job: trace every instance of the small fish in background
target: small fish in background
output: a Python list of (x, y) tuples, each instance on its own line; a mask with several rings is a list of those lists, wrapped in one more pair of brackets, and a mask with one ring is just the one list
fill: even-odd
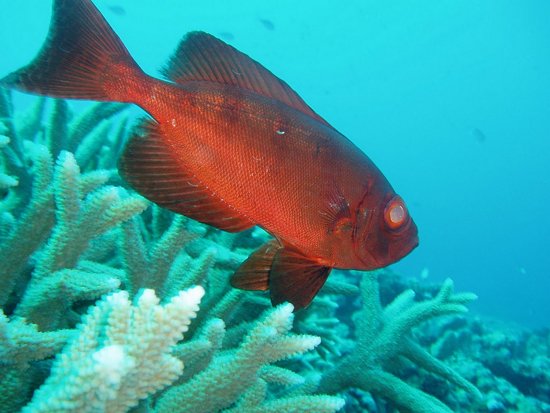
[(370, 270), (387, 266), (406, 256), (418, 245), (417, 229), (402, 198), (397, 195), (383, 174), (363, 152), (308, 106), (290, 86), (245, 54), (204, 31), (188, 33), (162, 72), (165, 80), (152, 77), (143, 72), (103, 16), (90, 0), (54, 0), (51, 25), (45, 44), (32, 62), (0, 80), (2, 86), (51, 97), (134, 103), (150, 115), (141, 120), (129, 140), (119, 162), (119, 171), (130, 186), (159, 206), (228, 232), (240, 232), (258, 225), (275, 238), (265, 243), (242, 264), (231, 278), (233, 287), (249, 290), (269, 290), (273, 305), (288, 301), (298, 309), (308, 306), (334, 268)]
[(113, 6), (109, 6), (108, 9), (115, 14), (119, 16), (124, 16), (126, 15), (126, 11), (124, 7), (117, 5), (111, 5)]
[(275, 26), (273, 22), (271, 20), (262, 18), (259, 18), (259, 22), (264, 26), (264, 28), (270, 31), (274, 31), (275, 30)]
[(106, 9), (118, 16), (126, 16), (126, 11), (124, 7), (120, 5), (112, 4), (106, 4)]
[(224, 31), (225, 32), (220, 32), (218, 33), (221, 38), (226, 41), (233, 41), (235, 38), (234, 34), (230, 32)]
[(478, 128), (474, 128), (471, 130), (471, 134), (475, 139), (478, 143), (483, 143), (487, 140), (486, 136), (483, 131)]

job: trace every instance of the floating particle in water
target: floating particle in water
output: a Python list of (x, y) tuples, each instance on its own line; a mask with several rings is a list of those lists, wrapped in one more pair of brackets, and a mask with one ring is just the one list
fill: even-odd
[(275, 26), (273, 22), (271, 20), (260, 18), (259, 20), (262, 25), (268, 30), (273, 31), (275, 30)]
[(472, 136), (480, 143), (482, 143), (486, 141), (486, 136), (484, 133), (484, 132), (477, 128), (475, 128), (471, 130), (471, 132)]
[(429, 269), (426, 267), (424, 267), (421, 272), (420, 275), (420, 279), (424, 280), (428, 278), (429, 276)]
[(219, 36), (224, 40), (226, 41), (230, 41), (234, 40), (235, 37), (233, 33), (224, 31), (225, 32), (219, 32)]

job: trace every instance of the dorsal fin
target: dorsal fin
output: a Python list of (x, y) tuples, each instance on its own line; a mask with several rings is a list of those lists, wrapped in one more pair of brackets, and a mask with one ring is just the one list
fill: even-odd
[(204, 32), (189, 32), (179, 45), (174, 55), (165, 68), (160, 71), (170, 80), (180, 84), (190, 81), (207, 81), (226, 84), (240, 87), (279, 101), (308, 115), (327, 126), (331, 127), (325, 120), (318, 115), (283, 81), (250, 57), (211, 35)]
[(119, 162), (119, 170), (121, 174), (134, 189), (147, 198), (161, 206), (196, 220), (229, 232), (239, 232), (254, 226), (252, 222), (221, 200), (213, 191), (206, 187), (192, 174), (185, 170), (185, 166), (174, 157), (170, 148), (163, 138), (159, 124), (151, 120), (146, 120), (140, 126), (138, 132), (129, 140)]

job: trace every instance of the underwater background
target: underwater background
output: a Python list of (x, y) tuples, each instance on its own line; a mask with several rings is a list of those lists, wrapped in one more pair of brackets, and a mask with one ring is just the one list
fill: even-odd
[[(419, 229), (420, 247), (379, 276), (392, 280), (389, 286), (380, 285), (381, 304), (385, 306), (403, 289), (414, 288), (418, 299), (431, 299), (440, 291), (453, 290), (444, 280), (451, 277), (456, 291), (470, 291), (479, 297), (461, 296), (456, 305), (467, 305), (475, 321), (456, 321), (430, 327), (414, 338), (462, 374), (442, 376), (464, 393), (434, 394), (455, 411), (548, 411), (548, 377), (550, 337), (550, 248), (550, 46), (550, 3), (546, 1), (349, 1), (345, 2), (281, 1), (197, 1), (95, 0), (98, 7), (145, 72), (156, 76), (184, 34), (195, 29), (209, 32), (245, 52), (291, 85), (315, 111), (362, 149), (372, 159), (406, 201)], [(0, 1), (0, 78), (29, 62), (35, 56), (48, 32), (51, 2), (43, 0)], [(392, 404), (380, 406), (375, 393), (374, 402), (363, 395), (346, 395), (346, 411), (392, 411)], [(472, 366), (456, 355), (461, 349), (495, 359), (487, 364), (490, 374), (467, 375)], [(331, 313), (355, 328), (361, 329), (350, 313), (363, 311), (355, 298), (345, 297)], [(244, 259), (244, 251), (261, 244), (252, 238), (222, 243), (222, 237), (196, 229), (207, 240), (236, 247)], [(14, 115), (29, 113), (38, 98), (13, 92)], [(403, 376), (431, 395), (441, 386), (406, 368)], [(339, 356), (328, 347), (326, 358), (305, 362), (321, 372), (338, 365)], [(333, 411), (342, 407), (337, 399), (318, 399), (326, 410), (318, 406), (309, 411)], [(324, 378), (316, 393), (331, 393), (339, 386)], [(156, 411), (171, 411), (170, 395), (162, 397)], [(466, 408), (467, 403), (480, 389), (483, 395), (477, 407)], [(442, 327), (453, 331), (445, 342), (436, 342)], [(89, 107), (88, 102), (69, 102), (76, 113)], [(304, 333), (323, 336), (322, 331), (307, 331), (305, 315), (300, 321)], [(504, 377), (516, 387), (516, 394), (494, 377)], [(521, 366), (514, 370), (503, 361), (516, 357)], [(341, 354), (353, 355), (350, 343), (342, 343)], [(538, 400), (541, 404), (518, 402), (520, 395)], [(250, 315), (250, 323), (257, 314), (245, 306), (238, 311)], [(126, 111), (129, 120), (140, 115), (138, 108)], [(201, 255), (194, 247), (185, 253), (196, 260)], [(490, 320), (500, 327), (494, 331), (479, 320)], [(359, 285), (359, 272), (346, 277)], [(102, 163), (88, 160), (90, 170)], [(72, 325), (66, 319), (55, 329)], [(302, 349), (315, 347), (311, 338)], [(59, 337), (56, 352), (67, 337)], [(398, 406), (405, 407), (404, 401), (392, 401)], [(181, 394), (172, 399), (183, 404)], [(49, 411), (33, 407), (27, 411)], [(472, 339), (473, 332), (484, 338)]]
[[(419, 228), (420, 247), (395, 267), (409, 276), (427, 276), (438, 281), (450, 276), (464, 289), (475, 291), (480, 298), (473, 308), (483, 313), (527, 325), (541, 327), (550, 325), (550, 249), (550, 93), (549, 2), (542, 1), (489, 0), (398, 2), (365, 1), (327, 2), (299, 1), (189, 1), (165, 0), (159, 3), (102, 0), (96, 3), (139, 64), (148, 74), (157, 74), (186, 32), (199, 29), (218, 36), (253, 57), (294, 88), (320, 114), (371, 157), (406, 201)], [(0, 35), (2, 50), (0, 72), (2, 76), (27, 63), (36, 53), (49, 29), (50, 2), (39, 0), (14, 1), (1, 0)]]

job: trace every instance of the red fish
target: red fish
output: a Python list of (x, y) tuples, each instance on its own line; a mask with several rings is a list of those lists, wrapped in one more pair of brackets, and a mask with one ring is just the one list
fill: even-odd
[(205, 32), (188, 33), (162, 73), (167, 80), (150, 77), (141, 70), (112, 29), (90, 0), (55, 0), (49, 34), (40, 52), (31, 63), (0, 80), (2, 85), (36, 94), (65, 98), (135, 103), (151, 116), (142, 122), (127, 145), (119, 163), (120, 173), (134, 189), (158, 205), (226, 231), (237, 232), (259, 225), (276, 239), (262, 246), (247, 259), (231, 278), (232, 286), (252, 290), (269, 290), (273, 304), (289, 301), (299, 308), (307, 306), (324, 283), (332, 268), (370, 270), (386, 266), (404, 257), (418, 244), (417, 231), (404, 203), (372, 161), (351, 142), (311, 109), (289, 86), (251, 58)]

